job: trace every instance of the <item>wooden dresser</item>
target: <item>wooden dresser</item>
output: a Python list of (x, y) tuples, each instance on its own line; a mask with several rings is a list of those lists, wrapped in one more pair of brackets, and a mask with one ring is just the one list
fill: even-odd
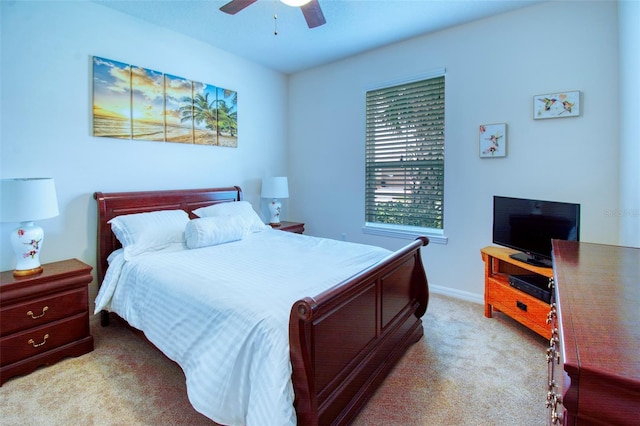
[(549, 391), (547, 397), (551, 424), (582, 425), (638, 425), (640, 417), (640, 249), (605, 245), (554, 240), (553, 249), (555, 301), (552, 305), (549, 320), (553, 328), (550, 348), (547, 352), (549, 367)]
[(44, 271), (37, 275), (19, 278), (13, 277), (13, 271), (5, 271), (1, 273), (0, 284), (0, 387), (10, 377), (30, 373), (39, 366), (52, 364), (67, 356), (78, 356), (93, 350), (93, 338), (90, 334), (88, 300), (88, 284), (92, 282), (91, 267), (76, 259), (72, 259), (43, 265)]

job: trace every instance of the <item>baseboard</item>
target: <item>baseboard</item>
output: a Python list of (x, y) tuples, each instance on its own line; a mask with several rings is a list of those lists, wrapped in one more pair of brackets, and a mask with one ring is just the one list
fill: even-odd
[(436, 285), (429, 284), (429, 291), (432, 293), (447, 296), (453, 298), (462, 300), (474, 303), (484, 304), (484, 296), (473, 293)]

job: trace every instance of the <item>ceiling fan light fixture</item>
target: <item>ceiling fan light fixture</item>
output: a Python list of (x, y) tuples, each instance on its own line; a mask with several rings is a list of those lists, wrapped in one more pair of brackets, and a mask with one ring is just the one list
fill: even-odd
[(300, 7), (310, 2), (312, 0), (279, 0), (286, 5), (293, 7)]
[[(318, 0), (279, 0), (285, 4), (294, 7), (299, 7), (307, 23), (307, 26), (311, 29), (325, 24), (326, 20), (322, 11)], [(223, 12), (232, 15), (234, 15), (257, 1), (258, 0), (232, 0), (219, 8)], [(275, 12), (276, 0), (274, 0), (274, 20), (277, 20), (277, 15)]]

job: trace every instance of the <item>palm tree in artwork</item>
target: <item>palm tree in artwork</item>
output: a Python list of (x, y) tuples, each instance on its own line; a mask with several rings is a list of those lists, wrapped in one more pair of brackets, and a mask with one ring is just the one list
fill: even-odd
[(218, 102), (218, 135), (220, 135), (223, 131), (228, 133), (232, 137), (236, 135), (237, 131), (237, 111), (231, 109), (223, 99)]
[(181, 99), (182, 105), (179, 109), (181, 122), (192, 120), (198, 124), (204, 123), (206, 128), (215, 132), (219, 137), (224, 133), (234, 138), (237, 134), (237, 92), (224, 89), (224, 99), (209, 100), (210, 92), (200, 93), (196, 94), (194, 98), (186, 96)]
[(189, 97), (184, 97), (181, 99), (182, 105), (179, 110), (180, 112), (180, 121), (184, 122), (192, 119), (196, 124), (205, 123), (205, 127), (210, 130), (217, 131), (218, 114), (218, 110), (215, 105), (216, 104), (216, 100), (209, 101), (209, 93), (197, 93), (193, 99)]
[(224, 99), (218, 99), (218, 110), (219, 114), (218, 119), (219, 132), (224, 131), (233, 137), (237, 135), (237, 92), (227, 89), (222, 89), (223, 91), (222, 95)]

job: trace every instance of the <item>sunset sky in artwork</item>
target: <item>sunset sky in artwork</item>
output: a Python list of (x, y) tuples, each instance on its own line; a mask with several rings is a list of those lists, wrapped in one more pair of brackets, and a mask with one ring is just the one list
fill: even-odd
[(125, 118), (130, 118), (131, 114), (130, 95), (130, 78), (129, 65), (115, 61), (94, 57), (94, 97), (93, 101), (94, 107), (94, 114), (108, 117)]
[(192, 97), (192, 82), (184, 78), (165, 74), (165, 91), (166, 113), (166, 121), (168, 125), (182, 126), (187, 125), (191, 126), (191, 123), (181, 123), (179, 110), (181, 103), (181, 99), (185, 97)]
[(138, 120), (156, 123), (164, 123), (164, 78), (163, 73), (134, 66), (132, 68), (132, 115), (133, 121)]
[[(180, 125), (190, 125), (190, 123), (181, 123), (179, 109), (184, 97), (192, 98), (194, 93), (210, 94), (208, 98), (211, 103), (216, 100), (218, 88), (214, 86), (190, 81), (181, 77), (177, 77), (111, 60), (94, 57), (94, 114), (107, 117), (128, 118), (150, 122), (162, 123), (164, 119), (166, 101), (166, 114), (167, 124)], [(196, 124), (196, 128), (205, 128), (205, 123)]]

